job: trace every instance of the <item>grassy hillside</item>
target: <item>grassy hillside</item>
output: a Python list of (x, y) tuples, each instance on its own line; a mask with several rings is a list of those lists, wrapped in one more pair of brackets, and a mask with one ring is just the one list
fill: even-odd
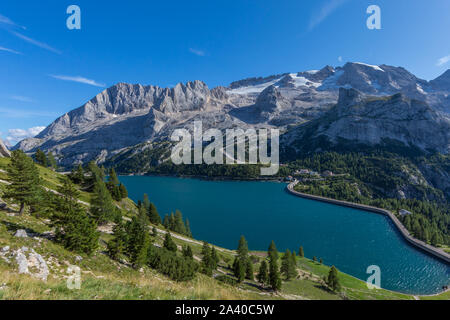
[[(31, 276), (18, 274), (18, 266), (13, 258), (8, 262), (0, 256), (0, 299), (328, 299), (413, 299), (414, 297), (385, 290), (369, 290), (364, 282), (343, 273), (338, 274), (343, 288), (341, 293), (337, 294), (327, 289), (322, 279), (329, 272), (329, 267), (305, 258), (296, 258), (297, 275), (294, 280), (283, 281), (282, 289), (276, 294), (261, 286), (255, 281), (245, 280), (242, 284), (237, 284), (230, 268), (234, 259), (235, 251), (216, 247), (220, 259), (218, 269), (211, 278), (198, 272), (193, 280), (181, 282), (173, 281), (146, 266), (138, 270), (134, 269), (127, 261), (117, 261), (110, 259), (106, 252), (106, 244), (112, 237), (108, 228), (100, 228), (99, 248), (90, 256), (72, 252), (48, 237), (52, 230), (49, 220), (38, 218), (28, 214), (21, 216), (16, 215), (17, 205), (3, 199), (7, 203), (7, 207), (0, 210), (0, 253), (7, 245), (10, 252), (23, 247), (33, 248), (47, 263), (50, 273), (47, 281), (39, 280)], [(192, 249), (195, 261), (201, 260), (202, 242), (175, 233), (171, 233), (179, 249), (188, 244)], [(75, 265), (81, 268), (81, 290), (68, 290), (66, 283), (68, 274), (67, 269), (69, 265)], [(40, 166), (40, 174), (47, 188), (55, 190), (59, 182), (59, 174)], [(4, 171), (9, 160), (0, 158), (0, 198), (8, 178)], [(131, 210), (128, 214), (130, 217), (136, 213), (136, 206), (129, 198), (116, 203), (124, 212)], [(250, 252), (256, 274), (260, 264), (266, 257), (265, 252)], [(162, 246), (165, 230), (161, 225), (157, 226), (158, 234), (153, 240), (153, 245)], [(14, 237), (15, 232), (20, 229), (27, 230), (28, 238)], [(448, 293), (436, 296), (422, 297), (426, 299), (449, 299)], [(92, 195), (83, 191), (80, 200), (87, 203)]]

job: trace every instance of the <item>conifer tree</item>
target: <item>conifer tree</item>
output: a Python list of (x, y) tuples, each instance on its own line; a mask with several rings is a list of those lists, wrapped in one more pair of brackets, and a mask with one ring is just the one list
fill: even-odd
[(125, 253), (128, 240), (128, 238), (124, 225), (121, 223), (117, 223), (113, 230), (114, 234), (114, 238), (108, 242), (107, 247), (109, 256), (114, 260), (119, 260), (120, 256), (124, 254)]
[(182, 234), (186, 234), (186, 229), (183, 221), (182, 214), (179, 210), (176, 210), (174, 218), (174, 230), (172, 231)]
[(278, 252), (275, 245), (274, 241), (272, 241), (270, 245), (268, 250), (269, 264), (269, 283), (272, 289), (272, 290), (277, 291), (281, 289), (282, 282), (281, 279), (279, 271), (278, 262)]
[(341, 289), (340, 280), (339, 282), (338, 272), (337, 268), (333, 265), (330, 269), (326, 282), (330, 289), (335, 292), (339, 292)]
[(93, 189), (94, 194), (91, 199), (91, 206), (90, 210), (92, 215), (98, 224), (100, 225), (104, 224), (110, 220), (111, 220), (114, 215), (115, 211), (115, 207), (112, 200), (111, 196), (106, 187), (104, 182), (101, 180), (97, 180), (94, 185), (94, 191)]
[(273, 260), (277, 261), (279, 257), (278, 255), (278, 251), (275, 244), (273, 240), (269, 246), (268, 251), (268, 255), (269, 259), (273, 259)]
[(234, 259), (233, 270), (235, 277), (236, 277), (238, 282), (241, 283), (245, 278), (246, 273), (247, 265), (245, 262), (238, 258)]
[(137, 217), (133, 217), (131, 222), (127, 225), (127, 232), (129, 236), (128, 245), (128, 252), (130, 256), (130, 260), (133, 265), (133, 267), (137, 268), (142, 266), (146, 263), (147, 257), (147, 252), (150, 245), (150, 241), (149, 236), (146, 225)]
[(124, 199), (128, 197), (128, 192), (126, 188), (123, 184), (120, 183), (119, 186), (119, 190), (121, 198), (122, 199)]
[(142, 204), (145, 209), (145, 210), (149, 211), (150, 205), (150, 203), (149, 198), (147, 194), (144, 194)]
[(97, 225), (94, 220), (92, 220), (78, 202), (79, 192), (69, 178), (64, 177), (58, 191), (61, 195), (58, 202), (57, 210), (52, 217), (53, 224), (56, 228), (56, 238), (68, 249), (73, 251), (85, 253), (89, 255), (94, 252), (98, 245), (99, 234), (97, 231)]
[(114, 168), (111, 168), (109, 172), (109, 179), (108, 181), (112, 183), (115, 186), (119, 185), (119, 181), (115, 170)]
[(202, 251), (201, 272), (209, 276), (212, 276), (213, 268), (213, 263), (211, 255), (211, 249), (207, 242), (203, 241)]
[(158, 212), (156, 207), (153, 203), (149, 203), (148, 214), (150, 222), (156, 225), (162, 224), (161, 223), (161, 218)]
[(238, 282), (242, 282), (245, 277), (253, 279), (253, 272), (250, 260), (248, 254), (248, 244), (244, 236), (242, 235), (239, 240), (237, 251), (237, 255), (233, 264), (233, 269), (235, 277), (238, 279)]
[(163, 246), (163, 247), (172, 252), (176, 252), (177, 250), (177, 246), (175, 242), (173, 240), (171, 236), (170, 232), (166, 232), (164, 241)]
[(47, 167), (48, 165), (48, 161), (47, 157), (43, 151), (39, 149), (36, 150), (35, 156), (36, 162), (40, 165), (44, 167)]
[(219, 257), (217, 253), (217, 251), (214, 246), (212, 246), (211, 253), (211, 264), (213, 269), (216, 270), (219, 262), (220, 261)]
[(299, 255), (300, 258), (303, 258), (304, 256), (304, 250), (302, 246), (300, 246), (298, 255)]
[(187, 245), (183, 246), (183, 248), (182, 253), (184, 257), (188, 258), (193, 259), (193, 253), (191, 247), (188, 245)]
[(158, 232), (155, 226), (154, 228), (153, 226), (152, 231), (152, 236), (155, 238), (159, 237), (158, 236)]
[(190, 237), (191, 238), (192, 238), (192, 234), (190, 226), (190, 223), (188, 219), (186, 217), (186, 224), (185, 222), (186, 230), (186, 236)]
[(257, 280), (263, 285), (265, 285), (268, 283), (269, 275), (268, 276), (267, 262), (264, 260), (263, 260), (260, 265), (259, 271), (257, 276)]
[(294, 276), (295, 268), (294, 261), (293, 261), (291, 252), (287, 248), (286, 251), (281, 259), (281, 272), (286, 278), (286, 280), (290, 280)]
[(53, 170), (56, 170), (57, 168), (57, 162), (52, 152), (49, 152), (47, 155), (47, 161), (48, 159), (47, 163), (48, 167), (49, 167)]
[(78, 185), (84, 184), (84, 181), (85, 179), (83, 167), (82, 167), (80, 163), (76, 168), (74, 168), (69, 176), (72, 181), (76, 184), (80, 184)]
[(254, 274), (253, 265), (250, 259), (247, 259), (246, 270), (246, 278), (253, 281), (254, 279)]
[(171, 214), (169, 216), (169, 230), (175, 231), (174, 230), (176, 229), (176, 225), (174, 213), (172, 211)]
[(38, 200), (40, 185), (41, 183), (38, 170), (32, 159), (27, 156), (22, 150), (16, 150), (11, 153), (11, 161), (7, 168), (7, 171), (10, 184), (6, 186), (6, 191), (3, 197), (14, 199), (20, 206), (19, 215), (23, 214), (26, 205), (32, 206)]
[(164, 216), (163, 225), (164, 226), (166, 230), (170, 230), (170, 220), (168, 215), (167, 214)]

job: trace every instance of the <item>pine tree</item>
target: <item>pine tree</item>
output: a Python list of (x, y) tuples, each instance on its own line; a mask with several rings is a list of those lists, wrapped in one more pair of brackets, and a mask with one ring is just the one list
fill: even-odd
[(219, 262), (220, 261), (219, 257), (217, 253), (217, 251), (214, 246), (212, 246), (211, 253), (211, 264), (213, 269), (216, 270)]
[(143, 205), (141, 205), (138, 209), (138, 215), (137, 215), (139, 220), (146, 225), (148, 225), (149, 221), (147, 214), (147, 212)]
[(190, 223), (188, 219), (186, 219), (186, 224), (185, 222), (186, 230), (186, 236), (190, 237), (191, 238), (192, 238), (192, 234), (190, 226)]
[(56, 230), (56, 238), (68, 249), (73, 251), (85, 253), (89, 255), (94, 252), (98, 245), (99, 234), (97, 231), (97, 225), (94, 220), (92, 220), (78, 202), (78, 200), (80, 193), (70, 179), (64, 177), (62, 180), (62, 184), (58, 190), (61, 196), (58, 201), (57, 210), (52, 217), (53, 224)]
[(339, 282), (338, 273), (337, 267), (336, 269), (334, 265), (330, 268), (330, 269), (326, 282), (330, 289), (335, 292), (339, 292), (341, 289), (340, 280)]
[(169, 217), (169, 230), (175, 231), (176, 227), (175, 217), (172, 211)]
[(80, 163), (76, 168), (74, 168), (69, 176), (72, 181), (76, 184), (84, 184), (85, 177), (84, 175), (84, 171)]
[(164, 226), (166, 230), (170, 230), (170, 223), (169, 219), (170, 220), (168, 215), (167, 214), (164, 216), (163, 225)]
[(47, 157), (44, 152), (39, 149), (36, 150), (35, 156), (36, 162), (40, 165), (44, 167), (47, 167), (48, 165), (48, 161)]
[(174, 218), (174, 230), (172, 231), (185, 235), (186, 233), (186, 229), (183, 220), (182, 213), (178, 210), (176, 210)]
[(302, 246), (300, 246), (298, 255), (299, 255), (300, 258), (303, 258), (304, 256), (304, 251)]
[(257, 276), (257, 280), (263, 285), (265, 285), (268, 283), (269, 275), (268, 276), (267, 262), (264, 260), (263, 260), (260, 265), (259, 271)]
[(183, 248), (182, 253), (184, 257), (188, 258), (193, 259), (193, 253), (191, 247), (188, 245), (187, 245), (183, 246)]
[(56, 170), (58, 166), (57, 163), (57, 162), (52, 152), (49, 152), (47, 155), (48, 162), (47, 164), (51, 169)]
[(147, 194), (144, 194), (142, 204), (146, 211), (149, 211), (150, 207), (150, 203), (149, 198)]
[(114, 260), (119, 260), (120, 256), (124, 254), (125, 252), (128, 240), (127, 234), (124, 226), (122, 223), (118, 223), (114, 228), (113, 233), (114, 231), (114, 238), (108, 242), (107, 247), (109, 256)]
[(245, 262), (238, 258), (236, 258), (233, 265), (233, 270), (234, 274), (237, 279), (237, 280), (240, 284), (245, 278), (246, 273), (247, 265)]
[(163, 246), (163, 247), (172, 252), (176, 252), (177, 250), (177, 246), (175, 242), (173, 240), (171, 236), (170, 232), (166, 232), (164, 241)]
[(289, 266), (291, 259), (290, 255), (290, 251), (287, 249), (285, 253), (282, 257), (282, 261), (280, 270), (282, 274), (286, 277), (286, 280), (289, 280)]
[(313, 262), (317, 262), (317, 260), (316, 256), (313, 256)]
[(273, 259), (273, 260), (277, 261), (279, 257), (278, 256), (278, 251), (275, 244), (273, 240), (272, 241), (270, 245), (269, 244), (268, 255), (269, 259)]
[(128, 197), (128, 192), (126, 188), (123, 184), (120, 183), (119, 186), (119, 188), (121, 199), (124, 199)]
[(155, 226), (154, 228), (153, 226), (152, 231), (152, 236), (155, 238), (159, 237), (158, 236), (158, 232)]
[(250, 259), (247, 260), (246, 269), (246, 278), (252, 281), (254, 280), (254, 276), (253, 265)]
[(40, 182), (39, 172), (32, 159), (27, 156), (22, 150), (16, 150), (11, 153), (11, 161), (7, 168), (7, 171), (10, 184), (6, 186), (6, 191), (3, 197), (14, 199), (20, 206), (19, 215), (23, 214), (26, 205), (31, 205), (35, 204), (39, 196)]
[(212, 276), (213, 268), (213, 264), (214, 264), (213, 260), (211, 256), (211, 249), (207, 242), (203, 241), (202, 251), (201, 272), (209, 276)]
[(108, 181), (112, 183), (115, 186), (119, 185), (119, 181), (116, 173), (114, 169), (115, 168), (111, 168), (109, 172), (109, 177)]
[[(150, 222), (156, 225), (162, 224), (161, 223), (161, 218), (158, 212), (156, 207), (153, 203), (149, 203), (148, 214)], [(145, 201), (145, 198), (144, 199)]]
[(275, 245), (274, 241), (272, 241), (270, 245), (268, 250), (269, 264), (269, 283), (271, 287), (274, 291), (277, 291), (281, 289), (282, 282), (281, 279), (279, 271), (278, 262), (278, 252)]
[(150, 245), (150, 241), (148, 232), (147, 227), (141, 220), (136, 217), (133, 217), (131, 222), (127, 226), (127, 232), (129, 236), (128, 245), (128, 252), (130, 256), (130, 260), (133, 265), (133, 267), (137, 268), (142, 266), (146, 263), (147, 257), (147, 252)]
[(94, 187), (94, 194), (91, 199), (91, 206), (90, 210), (92, 215), (96, 221), (100, 225), (104, 224), (113, 218), (116, 209), (112, 200), (111, 196), (106, 187), (104, 182), (101, 180), (96, 180)]
[(237, 251), (237, 255), (234, 262), (233, 267), (235, 277), (238, 279), (238, 282), (242, 282), (247, 275), (247, 277), (254, 276), (249, 272), (254, 273), (249, 269), (253, 267), (248, 265), (250, 264), (248, 253), (248, 244), (244, 236), (242, 235), (239, 240)]
[(86, 186), (88, 191), (92, 191), (96, 185), (97, 181), (99, 181), (103, 182), (105, 179), (105, 175), (103, 170), (97, 166), (97, 165), (94, 161), (90, 161), (88, 165), (87, 170), (88, 174), (84, 179)]

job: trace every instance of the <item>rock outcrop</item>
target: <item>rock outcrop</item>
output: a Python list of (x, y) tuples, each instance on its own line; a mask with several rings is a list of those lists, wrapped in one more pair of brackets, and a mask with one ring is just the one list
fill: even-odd
[(12, 263), (14, 261), (17, 265), (19, 274), (27, 274), (41, 280), (46, 281), (50, 272), (47, 264), (43, 257), (39, 254), (32, 248), (22, 247), (16, 250), (12, 250), (8, 245), (0, 250), (0, 257), (8, 263)]
[(431, 108), (425, 102), (409, 98), (400, 93), (392, 96), (378, 98), (365, 95), (354, 89), (347, 89), (341, 88), (337, 105), (321, 117), (303, 125), (287, 133), (282, 142), (287, 146), (295, 146), (300, 150), (306, 147), (311, 148), (316, 151), (323, 147), (325, 142), (335, 146), (344, 144), (355, 145), (360, 144), (369, 146), (395, 144), (409, 148), (418, 148), (424, 152), (437, 151), (446, 154), (450, 153), (450, 120), (446, 117)]
[(10, 152), (1, 139), (0, 140), (0, 157), (10, 157)]

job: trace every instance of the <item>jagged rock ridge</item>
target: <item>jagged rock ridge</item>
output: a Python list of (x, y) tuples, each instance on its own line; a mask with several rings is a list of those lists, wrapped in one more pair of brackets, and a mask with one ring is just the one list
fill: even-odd
[[(60, 117), (36, 137), (24, 140), (14, 147), (32, 153), (38, 148), (55, 153), (60, 161), (60, 165), (69, 167), (77, 163), (95, 160), (101, 163), (120, 153), (133, 148), (135, 153), (139, 153), (140, 145), (167, 140), (175, 128), (191, 128), (194, 120), (203, 120), (204, 131), (211, 127), (222, 129), (238, 126), (243, 128), (254, 127), (276, 127), (284, 130), (290, 126), (320, 118), (339, 102), (339, 88), (353, 88), (365, 95), (380, 96), (392, 95), (402, 93), (401, 103), (391, 103), (374, 115), (385, 121), (391, 116), (395, 116), (395, 110), (388, 109), (407, 106), (406, 98), (412, 98), (427, 104), (433, 111), (442, 114), (432, 116), (448, 120), (450, 109), (450, 96), (447, 88), (448, 72), (430, 82), (419, 79), (403, 68), (384, 65), (374, 66), (361, 63), (348, 63), (341, 67), (334, 68), (329, 65), (319, 70), (291, 73), (285, 73), (262, 78), (250, 78), (234, 82), (228, 87), (218, 87), (211, 89), (200, 80), (177, 85), (172, 88), (167, 88), (119, 83), (103, 91), (84, 105)], [(405, 133), (402, 141), (417, 141), (420, 149), (428, 145), (426, 135), (421, 139), (407, 139)], [(364, 136), (365, 123), (360, 121), (355, 124), (348, 124), (350, 128), (357, 130)], [(410, 103), (415, 106), (410, 109), (420, 112), (419, 103)], [(447, 142), (444, 141), (439, 150), (445, 153)], [(425, 126), (431, 123), (422, 121), (416, 125)], [(389, 128), (381, 136), (385, 136), (394, 129)], [(344, 130), (335, 132), (345, 138)], [(372, 130), (382, 130), (383, 126), (375, 126)], [(413, 126), (403, 128), (409, 131)], [(339, 113), (340, 109), (332, 109)], [(379, 133), (371, 133), (375, 137)], [(345, 104), (340, 100), (339, 105)], [(403, 121), (399, 119), (391, 121)]]

